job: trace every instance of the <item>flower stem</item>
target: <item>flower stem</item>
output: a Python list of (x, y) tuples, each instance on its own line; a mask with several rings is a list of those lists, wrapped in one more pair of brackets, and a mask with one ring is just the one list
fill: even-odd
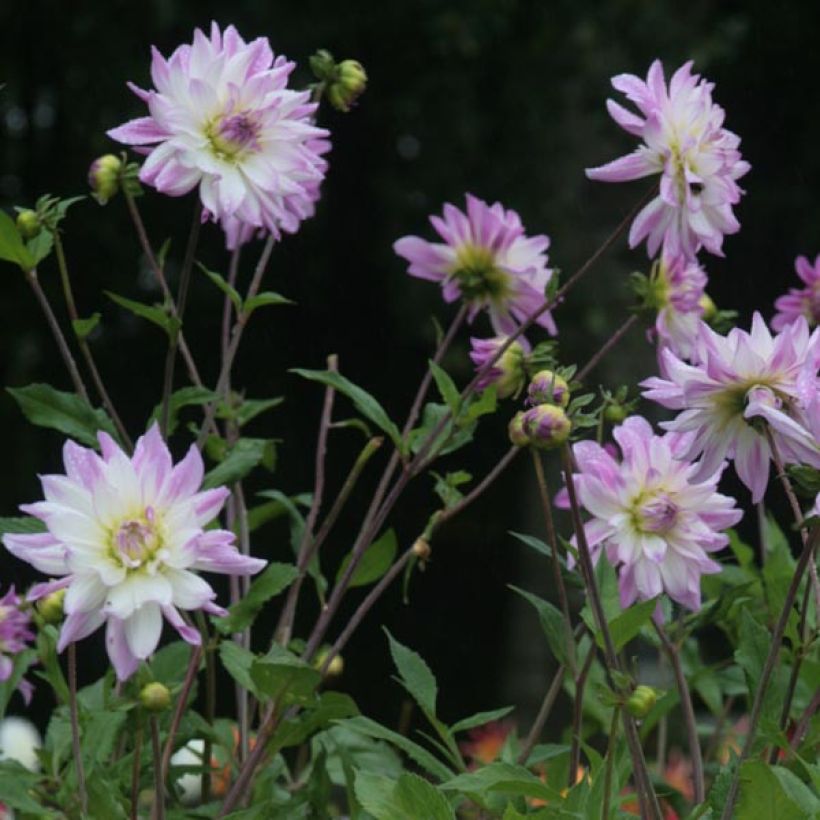
[[(88, 343), (86, 339), (76, 336), (80, 350), (85, 360), (96, 389), (105, 408), (113, 422), (123, 443), (129, 450), (133, 450), (133, 444), (121, 419), (105, 387)], [(55, 254), (57, 261), (67, 309), (72, 325), (80, 318), (77, 310), (62, 241), (58, 230), (54, 230), (52, 234), (54, 241)]]
[(526, 765), (530, 755), (537, 742), (562, 687), (566, 667), (562, 663), (557, 669), (543, 699), (535, 720), (531, 727), (526, 740), (517, 760), (518, 764), (522, 766)]
[(617, 737), (619, 714), (620, 707), (614, 706), (608, 739), (606, 755), (603, 806), (600, 820), (608, 820), (610, 812), (610, 808), (615, 747)]
[(638, 320), (638, 315), (633, 313), (624, 322), (599, 349), (576, 375), (574, 379), (583, 382), (590, 372), (596, 367), (606, 354), (610, 352)]
[(680, 658), (679, 647), (669, 639), (663, 627), (653, 620), (653, 624), (673, 669), (686, 727), (691, 762), (695, 804), (701, 804), (705, 799), (705, 786), (702, 754), (697, 731), (697, 725), (690, 691), (685, 677)]
[(155, 787), (153, 816), (154, 820), (164, 820), (165, 816), (165, 805), (164, 780), (162, 775), (160, 741), (159, 723), (156, 715), (151, 715), (150, 722)]
[(764, 696), (777, 660), (786, 626), (795, 602), (800, 583), (820, 538), (820, 525), (816, 524), (811, 531), (798, 560), (795, 571), (785, 597), (783, 607), (772, 635), (771, 645), (762, 670), (754, 696), (746, 737), (738, 759), (723, 811), (720, 820), (731, 820), (739, 788), (740, 771), (743, 763), (748, 757), (752, 749), (759, 720), (761, 715)]
[(138, 717), (134, 744), (131, 779), (131, 807), (130, 816), (131, 820), (137, 820), (139, 811), (139, 800), (141, 761), (143, 730), (142, 720)]
[[(233, 304), (227, 293), (224, 298), (220, 342), (221, 356), (223, 360), (226, 356), (230, 341), (230, 333)], [(242, 245), (238, 245), (236, 249), (232, 252), (229, 263), (228, 280), (228, 284), (235, 289), (238, 276)]]
[(72, 747), (82, 814), (84, 816), (88, 814), (88, 797), (80, 741), (80, 732), (78, 710), (77, 685), (77, 668), (76, 645), (73, 641), (68, 647), (67, 665), (69, 689), (69, 706), (72, 737)]
[(174, 741), (187, 705), (189, 695), (198, 671), (203, 649), (201, 645), (192, 647), (191, 657), (182, 686), (178, 696), (175, 710), (172, 717), (161, 760), (161, 773), (163, 784), (167, 779), (171, 758), (174, 748)]
[(90, 403), (87, 391), (74, 359), (70, 351), (68, 344), (44, 292), (39, 282), (36, 268), (26, 272), (25, 276), (35, 295), (45, 315), (48, 324), (59, 350), (64, 363), (68, 371), (76, 391), (85, 401)]
[(591, 644), (586, 658), (575, 679), (575, 690), (573, 708), (573, 720), (571, 734), (571, 741), (568, 778), (568, 789), (575, 785), (576, 774), (580, 763), (581, 726), (583, 715), (583, 700), (587, 680), (596, 652), (595, 637), (591, 636)]

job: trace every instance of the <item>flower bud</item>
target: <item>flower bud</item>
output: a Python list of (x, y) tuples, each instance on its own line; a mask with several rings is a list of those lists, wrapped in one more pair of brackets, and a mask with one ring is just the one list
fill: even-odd
[(657, 693), (652, 687), (644, 685), (638, 685), (626, 702), (626, 709), (634, 718), (645, 718), (654, 706), (657, 700)]
[(571, 422), (562, 408), (552, 404), (540, 404), (524, 413), (522, 424), (531, 444), (540, 449), (551, 449), (557, 447), (566, 442), (569, 437), (572, 426)]
[[(526, 353), (525, 348), (517, 341), (513, 341), (503, 353), (487, 371), (477, 383), (478, 389), (484, 389), (495, 384), (498, 398), (504, 398), (517, 394), (523, 385), (525, 378), (524, 364)], [(470, 338), (471, 350), (469, 355), (477, 370), (481, 369), (496, 356), (498, 350), (506, 341), (506, 337), (502, 336), (488, 339)]]
[(432, 551), (429, 542), (424, 537), (418, 537), (412, 546), (413, 554), (420, 560), (425, 561), (429, 559)]
[(367, 75), (362, 65), (358, 61), (349, 59), (343, 61), (336, 66), (332, 81), (328, 83), (326, 92), (328, 100), (335, 108), (343, 112), (347, 112), (365, 90), (367, 82)]
[(89, 169), (88, 180), (90, 186), (95, 197), (100, 204), (104, 204), (118, 192), (120, 183), (120, 177), (122, 170), (122, 160), (113, 154), (106, 154), (94, 160)]
[(568, 405), (570, 397), (569, 387), (564, 378), (549, 370), (541, 370), (533, 376), (527, 391), (527, 403), (531, 406), (546, 404), (554, 404), (564, 408)]
[(39, 600), (36, 605), (38, 611), (46, 623), (51, 624), (56, 624), (60, 622), (64, 615), (64, 600), (66, 593), (66, 589), (60, 589), (53, 592)]
[(513, 445), (521, 447), (530, 444), (530, 438), (524, 427), (524, 422), (525, 412), (521, 411), (514, 416), (509, 423), (508, 428), (508, 433), (510, 441)]
[(703, 293), (698, 302), (699, 307), (703, 310), (701, 317), (703, 321), (708, 322), (717, 315), (717, 306), (708, 294)]
[(16, 221), (16, 225), (21, 237), (25, 240), (29, 240), (34, 238), (40, 233), (42, 226), (38, 214), (30, 209), (19, 211)]
[(160, 682), (153, 682), (144, 686), (140, 692), (139, 697), (141, 703), (148, 711), (155, 712), (159, 712), (163, 711), (169, 707), (171, 702), (171, 694), (168, 688)]
[[(343, 673), (344, 667), (344, 659), (338, 652), (330, 661), (324, 673), (324, 678), (334, 678), (339, 676)], [(325, 666), (329, 653), (329, 648), (324, 648), (318, 652), (314, 659), (313, 664), (315, 669), (320, 670)]]
[(619, 424), (627, 418), (628, 414), (628, 410), (622, 405), (618, 403), (611, 403), (606, 405), (604, 412), (604, 419), (611, 424)]

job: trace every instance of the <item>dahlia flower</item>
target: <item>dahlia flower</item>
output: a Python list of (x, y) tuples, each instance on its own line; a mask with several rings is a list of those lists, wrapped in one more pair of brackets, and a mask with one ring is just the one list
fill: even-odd
[(728, 537), (721, 532), (737, 523), (742, 516), (733, 499), (717, 493), (716, 488), (722, 469), (721, 465), (704, 479), (696, 478), (698, 467), (681, 458), (689, 437), (672, 434), (657, 436), (644, 418), (632, 415), (612, 432), (621, 450), (622, 459), (619, 463), (606, 449), (591, 441), (580, 441), (572, 447), (579, 471), (574, 477), (579, 503), (594, 517), (583, 527), (595, 562), (603, 549), (612, 564), (619, 569), (619, 589), (622, 608), (637, 600), (649, 600), (663, 593), (693, 611), (701, 606), (700, 576), (720, 572), (720, 566), (707, 555), (728, 544)]
[(310, 101), (310, 92), (290, 90), (286, 84), (295, 64), (282, 56), (275, 58), (267, 38), (260, 37), (247, 44), (232, 25), (223, 31), (213, 22), (209, 37), (197, 28), (192, 44), (179, 46), (166, 61), (156, 48), (152, 48), (151, 76), (155, 88), (146, 91), (129, 82), (130, 89), (148, 106), (149, 116), (137, 118), (107, 132), (112, 138), (149, 155), (140, 171), (140, 180), (167, 195), (180, 196), (199, 186), (204, 218), (219, 221), (226, 233), (229, 246), (250, 239), (254, 232), (265, 231), (279, 237), (281, 231), (295, 233), (301, 221), (312, 215), (327, 165), (322, 155), (329, 150), (328, 132), (312, 124), (316, 105)]
[(806, 256), (798, 256), (795, 262), (796, 273), (805, 284), (806, 288), (790, 288), (788, 294), (779, 297), (775, 302), (775, 307), (778, 311), (771, 321), (771, 327), (775, 330), (779, 331), (784, 329), (786, 325), (794, 321), (801, 316), (805, 317), (811, 327), (820, 324), (820, 254), (812, 264)]
[(659, 308), (655, 325), (661, 346), (668, 346), (679, 358), (691, 360), (693, 354), (701, 317), (704, 312), (703, 304), (707, 279), (705, 272), (696, 262), (680, 255), (672, 258), (662, 257), (657, 267), (656, 286), (656, 296)]
[(189, 644), (200, 644), (200, 633), (183, 618), (179, 610), (202, 610), (214, 614), (226, 614), (214, 602), (215, 592), (195, 571), (207, 571), (232, 575), (248, 575), (259, 571), (266, 562), (239, 554), (232, 533), (221, 529), (203, 529), (216, 517), (229, 493), (224, 486), (199, 492), (203, 477), (203, 461), (195, 445), (176, 466), (156, 424), (139, 440), (130, 459), (106, 433), (98, 433), (101, 455), (68, 440), (62, 450), (66, 474), (41, 476), (45, 500), (20, 508), (44, 522), (48, 532), (31, 535), (4, 535), (6, 549), (44, 573), (59, 578), (35, 587), (29, 597), (35, 599), (65, 587), (65, 616), (58, 643), (58, 651), (92, 633), (105, 622), (107, 651), (120, 681), (129, 678), (141, 661), (155, 652), (162, 630), (163, 616)]
[(650, 257), (654, 257), (661, 246), (672, 255), (683, 254), (692, 259), (701, 247), (714, 254), (721, 255), (723, 235), (738, 232), (739, 226), (732, 209), (743, 193), (736, 181), (749, 170), (749, 164), (740, 158), (739, 137), (722, 127), (725, 111), (711, 100), (713, 84), (691, 73), (692, 62), (687, 62), (674, 73), (667, 89), (662, 65), (657, 59), (649, 69), (646, 83), (635, 75), (623, 74), (612, 78), (613, 88), (624, 93), (641, 114), (633, 113), (612, 100), (607, 100), (608, 111), (617, 124), (645, 142), (632, 153), (599, 167), (586, 170), (587, 178), (609, 182), (627, 181), (657, 174), (661, 175), (659, 195), (643, 208), (631, 226), (629, 244), (633, 248), (646, 238)]
[[(30, 629), (30, 615), (21, 608), (22, 601), (12, 586), (0, 600), (0, 683), (7, 680), (12, 676), (14, 664), (13, 660), (14, 656), (26, 649), (27, 642), (34, 640), (35, 636)], [(27, 681), (21, 680), (18, 685), (18, 689), (28, 704), (34, 687)]]
[[(518, 394), (527, 378), (524, 366), (527, 355), (531, 349), (525, 338), (521, 336), (510, 344), (504, 352), (478, 381), (477, 386), (481, 391), (494, 384), (499, 398), (504, 398)], [(501, 336), (487, 339), (470, 338), (471, 349), (469, 356), (478, 372), (496, 356), (498, 350), (507, 341), (507, 337)]]
[[(472, 321), (480, 310), (487, 310), (494, 330), (499, 335), (510, 335), (525, 318), (543, 304), (545, 290), (554, 272), (547, 267), (547, 250), (550, 240), (546, 235), (526, 236), (519, 215), (497, 203), (491, 205), (467, 193), (467, 213), (448, 203), (443, 206), (443, 217), (431, 216), (430, 221), (443, 242), (431, 242), (416, 236), (403, 237), (394, 243), (394, 251), (410, 263), (408, 273), (419, 278), (441, 282), (444, 300), (449, 303), (462, 298), (469, 307), (468, 321)], [(547, 310), (535, 321), (553, 335), (558, 332), (550, 314)]]
[(736, 327), (725, 337), (716, 333), (703, 323), (699, 326), (696, 357), (698, 365), (687, 364), (668, 349), (663, 350), (660, 357), (663, 378), (653, 377), (642, 382), (643, 395), (668, 408), (682, 411), (675, 419), (662, 425), (666, 430), (695, 433), (681, 458), (687, 460), (702, 456), (696, 478), (712, 475), (725, 458), (733, 459), (740, 480), (751, 490), (754, 502), (761, 500), (767, 485), (771, 452), (764, 424), (768, 429), (784, 464), (794, 463), (820, 467), (820, 439), (812, 431), (812, 407), (816, 405), (820, 388), (817, 374), (820, 363), (820, 328), (810, 335), (805, 318), (800, 318), (773, 337), (760, 315), (755, 313), (750, 334)]

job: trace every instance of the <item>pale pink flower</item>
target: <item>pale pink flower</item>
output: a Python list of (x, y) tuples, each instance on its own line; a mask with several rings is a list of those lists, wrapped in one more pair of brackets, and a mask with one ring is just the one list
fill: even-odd
[(610, 182), (619, 182), (660, 174), (660, 192), (637, 216), (630, 229), (629, 244), (633, 248), (646, 238), (650, 257), (655, 257), (661, 245), (672, 255), (683, 254), (692, 259), (702, 246), (711, 253), (721, 256), (723, 235), (738, 232), (739, 226), (732, 209), (743, 193), (736, 181), (749, 170), (749, 164), (741, 159), (738, 136), (723, 128), (724, 110), (712, 101), (713, 84), (691, 73), (692, 62), (687, 62), (674, 73), (667, 89), (662, 65), (657, 59), (649, 69), (646, 83), (635, 75), (623, 74), (612, 78), (613, 87), (627, 96), (640, 113), (633, 113), (612, 100), (606, 100), (609, 113), (622, 128), (643, 140), (643, 144), (632, 153), (600, 167), (586, 170), (588, 178)]
[(155, 89), (146, 91), (129, 82), (130, 89), (149, 107), (149, 115), (128, 122), (108, 132), (113, 139), (149, 154), (140, 171), (140, 180), (166, 194), (179, 197), (198, 186), (204, 215), (221, 223), (230, 247), (250, 239), (258, 231), (295, 233), (301, 221), (312, 215), (327, 165), (322, 155), (329, 150), (328, 132), (313, 125), (316, 104), (310, 101), (310, 91), (289, 90), (286, 83), (296, 64), (281, 56), (275, 58), (267, 38), (260, 37), (247, 44), (232, 25), (223, 31), (213, 22), (209, 38), (197, 28), (192, 44), (179, 46), (166, 61), (156, 48), (152, 48), (151, 76)]
[(120, 680), (127, 679), (158, 646), (164, 617), (189, 644), (200, 644), (200, 634), (179, 612), (200, 609), (213, 614), (226, 614), (214, 603), (215, 591), (195, 572), (204, 571), (233, 575), (249, 575), (259, 571), (267, 562), (239, 554), (232, 531), (204, 528), (216, 517), (229, 493), (224, 487), (200, 491), (203, 478), (203, 461), (195, 445), (176, 466), (156, 423), (138, 442), (130, 459), (106, 433), (98, 433), (102, 455), (68, 440), (62, 453), (67, 474), (41, 476), (45, 500), (20, 508), (44, 522), (48, 532), (32, 535), (5, 535), (2, 541), (10, 552), (56, 580), (36, 586), (28, 597), (33, 600), (65, 587), (64, 609), (66, 614), (58, 642), (58, 652), (107, 623), (106, 642), (108, 653)]
[(622, 452), (622, 461), (618, 461), (604, 448), (591, 441), (580, 441), (572, 447), (579, 472), (573, 476), (580, 503), (593, 517), (583, 528), (595, 561), (604, 549), (609, 561), (618, 569), (621, 606), (626, 608), (636, 600), (649, 600), (663, 593), (689, 609), (698, 610), (701, 604), (700, 579), (703, 574), (718, 573), (722, 567), (707, 555), (726, 546), (728, 538), (722, 531), (736, 524), (742, 516), (733, 499), (716, 492), (722, 466), (704, 479), (695, 478), (699, 467), (680, 458), (687, 439), (674, 433), (658, 437), (644, 418), (633, 415), (612, 432)]
[(740, 479), (751, 490), (754, 502), (760, 501), (767, 487), (771, 452), (766, 433), (766, 425), (784, 464), (797, 463), (820, 468), (820, 440), (812, 431), (811, 409), (819, 399), (820, 328), (810, 334), (805, 318), (800, 318), (773, 337), (760, 315), (755, 313), (750, 334), (736, 327), (723, 337), (701, 322), (697, 342), (696, 365), (687, 364), (667, 349), (660, 354), (663, 378), (653, 377), (643, 382), (644, 395), (668, 408), (682, 411), (675, 419), (662, 425), (667, 430), (694, 433), (691, 442), (681, 457), (687, 460), (702, 455), (698, 477), (711, 475), (725, 458), (733, 459)]
[[(448, 203), (443, 206), (443, 217), (431, 216), (430, 221), (443, 242), (431, 242), (416, 236), (403, 237), (394, 243), (394, 251), (410, 263), (408, 274), (441, 283), (445, 301), (449, 303), (462, 298), (469, 307), (468, 320), (472, 321), (479, 311), (486, 310), (497, 335), (508, 335), (514, 332), (519, 324), (544, 303), (545, 290), (554, 272), (547, 266), (549, 239), (546, 235), (526, 236), (519, 215), (497, 203), (491, 205), (467, 193), (467, 213)], [(553, 335), (558, 332), (550, 314), (547, 310), (535, 321)]]
[(704, 312), (703, 302), (707, 277), (700, 265), (681, 255), (671, 258), (664, 255), (658, 263), (656, 285), (656, 295), (659, 307), (655, 327), (662, 347), (667, 346), (680, 358), (690, 360), (693, 355), (701, 317)]
[(805, 317), (811, 327), (820, 324), (820, 253), (812, 264), (806, 256), (798, 256), (795, 262), (796, 273), (805, 284), (804, 288), (791, 288), (787, 294), (780, 297), (775, 301), (775, 307), (778, 311), (771, 321), (771, 327), (778, 331), (801, 316)]
[[(12, 587), (0, 599), (0, 683), (7, 680), (12, 676), (14, 665), (14, 657), (27, 648), (29, 643), (36, 637), (30, 628), (31, 624), (30, 614), (22, 607), (23, 602)], [(27, 680), (21, 680), (18, 687), (26, 702), (30, 701), (33, 688)]]

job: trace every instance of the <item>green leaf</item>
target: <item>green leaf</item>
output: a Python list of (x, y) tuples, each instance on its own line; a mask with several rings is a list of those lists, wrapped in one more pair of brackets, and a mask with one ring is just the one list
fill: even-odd
[(494, 385), (487, 388), (479, 394), (474, 395), (466, 408), (463, 408), (458, 420), (459, 425), (466, 425), (476, 421), (479, 417), (490, 414), (495, 412), (497, 405), (497, 392)]
[[(356, 587), (363, 586), (373, 583), (383, 576), (389, 569), (397, 552), (398, 544), (394, 529), (389, 529), (368, 547), (364, 553), (350, 580), (349, 587)], [(350, 563), (351, 554), (348, 554), (342, 562), (337, 572), (336, 579), (337, 584)]]
[(454, 506), (464, 497), (458, 487), (472, 480), (472, 475), (466, 471), (460, 470), (459, 471), (447, 473), (444, 477), (431, 470), (431, 474), (435, 479), (434, 492), (438, 495), (446, 509)]
[(230, 284), (220, 274), (210, 270), (197, 260), (196, 265), (231, 301), (237, 314), (242, 313), (242, 298), (237, 290)]
[(441, 431), (427, 451), (427, 458), (431, 459), (435, 456), (445, 455), (459, 449), (472, 440), (476, 424), (474, 422), (455, 428), (449, 408), (445, 405), (433, 403), (429, 403), (423, 408), (421, 424), (408, 434), (408, 442), (411, 452), (418, 453), (427, 440), (444, 418), (448, 418)]
[(13, 664), (12, 671), (8, 678), (0, 682), (0, 720), (4, 716), (9, 703), (14, 694), (17, 690), (18, 685), (28, 670), (37, 660), (37, 652), (33, 649), (27, 649), (16, 654), (13, 658)]
[(187, 669), (191, 659), (192, 647), (186, 641), (174, 641), (158, 650), (151, 659), (150, 668), (153, 678), (171, 688), (181, 684), (185, 677)]
[(13, 534), (34, 534), (46, 532), (46, 525), (40, 520), (29, 516), (24, 517), (0, 517), (0, 535), (8, 533)]
[(23, 812), (29, 813), (36, 817), (42, 817), (43, 805), (31, 795), (32, 790), (38, 783), (40, 775), (30, 772), (16, 761), (12, 760), (3, 760), (0, 764), (0, 796), (7, 807)]
[(408, 773), (402, 774), (397, 781), (378, 774), (360, 771), (356, 773), (355, 786), (356, 797), (367, 812), (378, 820), (439, 820), (455, 820), (455, 814), (444, 796), (429, 782), (416, 775)]
[(102, 316), (99, 312), (95, 312), (89, 318), (72, 320), (72, 328), (77, 338), (82, 341), (88, 338), (98, 325)]
[(541, 625), (546, 635), (549, 646), (555, 658), (561, 663), (570, 665), (570, 652), (574, 653), (575, 648), (573, 636), (568, 632), (566, 623), (560, 610), (552, 604), (527, 591), (511, 585), (510, 589), (520, 595), (534, 607), (538, 613)]
[(453, 415), (457, 415), (460, 402), (460, 393), (452, 379), (447, 372), (432, 360), (429, 360), (429, 366), (434, 379), (440, 394), (445, 403), (449, 408)]
[(178, 318), (172, 316), (165, 307), (157, 305), (148, 305), (119, 295), (109, 291), (104, 292), (112, 301), (139, 317), (143, 318), (164, 330), (169, 336), (173, 336), (179, 331), (181, 324)]
[(467, 718), (465, 718), (457, 722), (450, 727), (450, 732), (455, 733), (468, 730), (503, 718), (512, 712), (515, 707), (511, 706), (494, 710), (477, 713)]
[(270, 399), (260, 400), (244, 399), (237, 409), (232, 411), (232, 416), (240, 427), (244, 426), (254, 418), (270, 409), (280, 406), (285, 401), (284, 397), (276, 397)]
[[(176, 429), (178, 425), (178, 418), (180, 410), (189, 406), (201, 406), (217, 399), (217, 394), (212, 391), (202, 387), (188, 386), (172, 393), (169, 399), (169, 410), (167, 435), (170, 436)], [(150, 421), (161, 421), (164, 403), (160, 402), (154, 408), (150, 417)]]
[(386, 627), (384, 631), (388, 638), (391, 655), (398, 671), (402, 682), (408, 692), (419, 704), (428, 715), (436, 715), (437, 686), (435, 678), (427, 663), (415, 652), (404, 646), (394, 639)]
[[(609, 628), (615, 647), (617, 653), (639, 633), (642, 627), (648, 623), (654, 612), (657, 604), (657, 599), (651, 599), (633, 605), (609, 622)], [(603, 646), (601, 641), (598, 646)]]
[(101, 430), (106, 432), (116, 439), (117, 433), (113, 423), (103, 410), (94, 408), (78, 395), (57, 390), (46, 384), (33, 384), (22, 388), (7, 388), (28, 420), (36, 425), (57, 430), (83, 444), (97, 448), (98, 444), (96, 433)]
[(31, 270), (35, 265), (33, 258), (23, 242), (14, 220), (4, 211), (0, 211), (0, 259), (16, 264), (25, 272)]
[(251, 668), (256, 659), (255, 655), (232, 641), (223, 640), (220, 644), (219, 648), (222, 664), (234, 680), (258, 698), (261, 695), (251, 674)]
[(271, 744), (274, 749), (280, 749), (301, 744), (317, 732), (331, 723), (359, 714), (358, 708), (350, 696), (339, 692), (329, 691), (321, 694), (316, 702), (307, 704), (305, 709), (293, 720), (283, 720), (272, 739)]
[(739, 796), (734, 815), (743, 820), (809, 820), (817, 817), (820, 812), (820, 800), (800, 781), (789, 771), (781, 767), (767, 765), (761, 761), (749, 760), (741, 766)]
[(425, 749), (402, 735), (387, 728), (364, 716), (359, 716), (339, 722), (337, 725), (367, 737), (387, 741), (404, 752), (416, 763), (432, 775), (441, 780), (446, 780), (452, 777), (453, 773), (447, 766)]
[(283, 697), (285, 703), (303, 702), (310, 697), (321, 681), (321, 676), (318, 670), (307, 664), (292, 653), (275, 643), (264, 657), (254, 659), (250, 669), (250, 675), (261, 695), (273, 699)]
[(270, 443), (268, 439), (240, 438), (232, 448), (222, 462), (206, 474), (203, 483), (203, 489), (207, 489), (231, 484), (244, 478), (251, 470), (262, 462), (265, 457), (267, 449)]
[(49, 256), (53, 248), (54, 240), (52, 233), (48, 230), (42, 230), (38, 235), (26, 242), (26, 247), (31, 259), (32, 267), (36, 267), (41, 261)]
[(264, 306), (270, 306), (286, 304), (295, 304), (293, 301), (275, 292), (266, 291), (261, 293), (246, 300), (244, 304), (244, 309), (248, 316), (255, 310)]
[(335, 371), (319, 371), (296, 368), (290, 371), (307, 379), (330, 386), (350, 399), (359, 412), (388, 435), (397, 448), (402, 449), (401, 436), (397, 427), (390, 419), (384, 409), (374, 397)]
[(494, 762), (473, 772), (461, 774), (441, 785), (441, 790), (462, 792), (468, 794), (482, 794), (488, 791), (495, 791), (503, 793), (538, 798), (544, 800), (560, 800), (561, 796), (557, 790), (548, 786), (524, 767), (504, 762)]
[(276, 596), (289, 587), (298, 574), (298, 569), (294, 565), (274, 562), (270, 564), (252, 583), (246, 595), (230, 608), (228, 616), (221, 618), (214, 618), (214, 625), (224, 634), (240, 632), (251, 624), (265, 603)]

